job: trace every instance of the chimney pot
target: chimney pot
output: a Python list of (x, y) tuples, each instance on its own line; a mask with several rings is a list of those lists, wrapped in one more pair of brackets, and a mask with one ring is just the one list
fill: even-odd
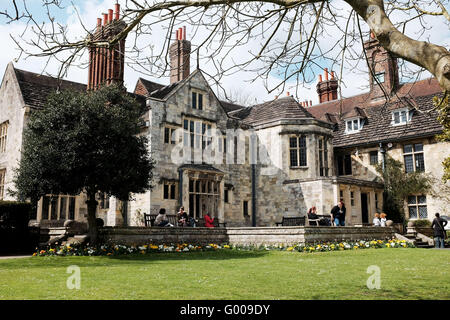
[(113, 11), (112, 9), (108, 9), (108, 23), (111, 23), (113, 20)]
[(183, 40), (186, 40), (186, 26), (183, 26)]
[(328, 81), (329, 79), (329, 77), (328, 68), (326, 68), (324, 69), (325, 75), (325, 80)]
[(322, 79), (322, 75), (320, 73), (319, 78), (319, 82), (320, 82), (324, 81)]
[(103, 13), (103, 25), (105, 26), (108, 22), (108, 14), (107, 13)]
[(310, 106), (312, 106), (312, 100), (310, 100)]
[(121, 4), (117, 3), (115, 5), (115, 20), (119, 20), (120, 18), (120, 5)]
[(333, 70), (331, 73), (331, 79), (334, 80), (335, 78), (335, 73)]

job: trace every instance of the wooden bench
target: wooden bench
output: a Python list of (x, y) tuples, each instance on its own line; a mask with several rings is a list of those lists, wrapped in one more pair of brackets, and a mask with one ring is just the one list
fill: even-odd
[[(154, 226), (154, 222), (157, 216), (157, 214), (144, 214), (144, 218), (145, 226), (148, 227)], [(178, 220), (177, 215), (170, 215), (166, 214), (167, 219), (168, 217), (169, 223), (170, 223), (176, 227), (178, 227)], [(213, 223), (214, 227), (226, 227), (226, 223), (222, 222), (217, 218), (214, 218), (214, 219)], [(196, 220), (196, 227), (204, 227), (205, 223), (203, 218), (199, 218), (201, 219)]]
[(306, 217), (283, 217), (281, 222), (277, 222), (276, 225), (277, 226), (305, 226)]
[(331, 227), (333, 225), (333, 221), (331, 221), (331, 215), (316, 215), (319, 217), (316, 219), (309, 219), (308, 217), (308, 224), (309, 226), (316, 225), (314, 226), (319, 226), (319, 222), (320, 220), (325, 218), (329, 219)]
[[(220, 222), (220, 220), (219, 219), (215, 217), (213, 221), (213, 226), (216, 227), (226, 227), (226, 223), (224, 222)], [(205, 227), (205, 223), (204, 218), (200, 218), (199, 220), (196, 220), (196, 227)]]
[[(156, 219), (157, 215), (158, 214), (145, 214), (144, 212), (144, 222), (146, 227), (154, 226), (154, 223)], [(172, 215), (166, 214), (166, 216), (168, 219), (169, 223), (170, 223), (175, 226), (178, 226), (178, 222), (177, 215)]]

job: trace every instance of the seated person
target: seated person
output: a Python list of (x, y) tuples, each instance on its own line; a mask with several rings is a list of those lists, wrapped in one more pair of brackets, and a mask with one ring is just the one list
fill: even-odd
[(379, 217), (380, 217), (379, 213), (375, 213), (375, 215), (373, 221), (373, 225), (376, 226), (381, 226), (381, 222)]
[[(330, 220), (327, 218), (319, 218), (319, 216), (317, 214), (317, 210), (315, 206), (314, 206), (308, 210), (308, 219), (310, 219), (314, 220), (319, 219), (318, 223), (319, 223), (320, 226), (330, 226), (331, 224)], [(310, 225), (316, 225), (314, 224), (310, 222)]]
[(165, 208), (161, 208), (158, 215), (157, 216), (154, 223), (156, 225), (154, 226), (167, 227), (173, 227), (173, 225), (169, 223), (168, 219), (166, 215), (166, 211)]
[(317, 210), (315, 206), (313, 206), (313, 207), (309, 209), (307, 215), (308, 213), (308, 219), (319, 219), (319, 218), (317, 214)]
[(185, 227), (187, 226), (188, 222), (188, 217), (186, 212), (184, 211), (184, 207), (180, 207), (180, 209), (178, 213), (177, 214), (178, 226)]
[(386, 223), (387, 221), (386, 216), (388, 216), (384, 213), (381, 213), (380, 216), (380, 226), (382, 227), (386, 227)]
[(209, 213), (205, 213), (207, 214), (204, 217), (205, 223), (205, 227), (212, 228), (214, 228), (213, 222), (214, 224), (214, 218), (211, 218), (210, 214)]
[(196, 222), (195, 218), (194, 218), (192, 213), (189, 213), (188, 222), (187, 226), (192, 227), (196, 227)]

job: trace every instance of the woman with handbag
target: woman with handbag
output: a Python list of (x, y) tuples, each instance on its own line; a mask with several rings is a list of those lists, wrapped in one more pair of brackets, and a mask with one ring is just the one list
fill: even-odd
[(431, 226), (434, 230), (434, 236), (435, 248), (443, 248), (445, 247), (444, 240), (446, 236), (446, 232), (444, 228), (447, 224), (448, 222), (440, 217), (439, 213), (436, 213), (435, 216), (436, 217), (433, 221)]

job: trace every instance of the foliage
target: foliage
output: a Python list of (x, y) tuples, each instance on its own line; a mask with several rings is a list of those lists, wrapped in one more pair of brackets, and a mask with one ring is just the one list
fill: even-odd
[(386, 156), (385, 170), (383, 171), (382, 163), (375, 166), (377, 171), (382, 177), (384, 182), (384, 196), (383, 209), (392, 221), (397, 222), (403, 222), (405, 216), (404, 209), (404, 202), (407, 196), (413, 194), (421, 194), (426, 193), (431, 189), (432, 183), (432, 178), (427, 174), (420, 172), (414, 172), (406, 173), (403, 166), (402, 162), (396, 160), (389, 156)]
[(345, 242), (334, 242), (288, 245), (284, 244), (272, 245), (240, 245), (218, 244), (213, 243), (204, 245), (196, 244), (149, 244), (137, 246), (117, 245), (108, 245), (92, 246), (76, 245), (56, 246), (36, 251), (32, 256), (117, 256), (133, 254), (142, 254), (172, 252), (198, 252), (224, 250), (251, 251), (275, 251), (318, 252), (348, 250), (375, 248), (411, 248), (415, 245), (404, 240), (389, 239), (391, 240), (364, 240)]
[(37, 240), (34, 233), (30, 232), (28, 225), (33, 209), (32, 205), (30, 203), (7, 201), (0, 201), (0, 254), (26, 252), (31, 252), (36, 248)]
[(151, 174), (153, 163), (148, 154), (146, 136), (140, 136), (140, 118), (144, 110), (142, 105), (129, 95), (119, 85), (104, 86), (97, 91), (81, 92), (70, 91), (56, 92), (50, 95), (45, 107), (41, 110), (32, 112), (27, 127), (24, 131), (23, 154), (14, 180), (18, 198), (23, 199), (30, 198), (35, 201), (45, 194), (70, 194), (75, 195), (85, 191), (88, 196), (88, 218), (91, 236), (95, 225), (96, 193), (104, 193), (114, 196), (121, 200), (128, 200), (131, 192), (141, 193), (150, 188)]
[[(447, 93), (444, 98), (434, 97), (433, 102), (438, 112), (438, 121), (442, 124), (443, 128), (443, 133), (437, 136), (438, 141), (450, 141), (450, 107), (449, 96)], [(448, 157), (443, 161), (444, 173), (442, 179), (445, 182), (450, 180), (450, 157)]]
[(431, 221), (430, 221), (426, 219), (417, 219), (419, 220), (414, 220), (414, 226), (417, 227), (430, 227), (431, 225)]

